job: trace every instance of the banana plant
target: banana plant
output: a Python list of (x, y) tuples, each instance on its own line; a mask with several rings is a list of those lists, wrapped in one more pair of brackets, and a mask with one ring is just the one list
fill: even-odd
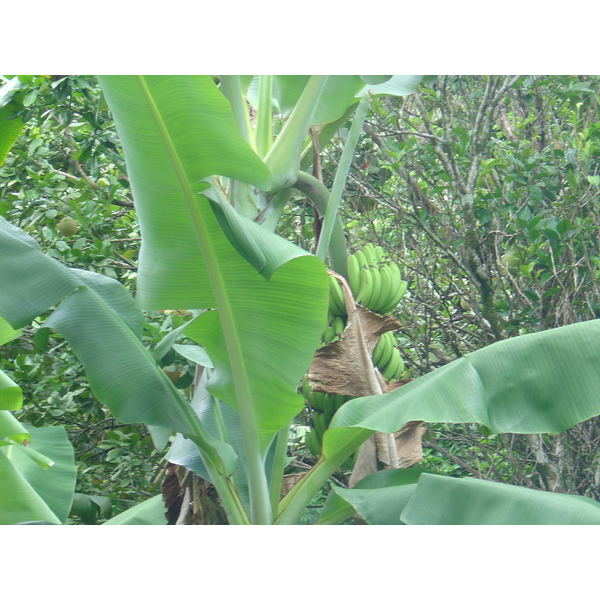
[[(505, 341), (479, 351), (387, 394), (364, 395), (343, 405), (324, 434), (322, 452), (314, 467), (282, 498), (280, 494), (290, 422), (304, 407), (297, 389), (318, 345), (328, 311), (327, 257), (334, 271), (345, 275), (345, 249), (337, 206), (357, 135), (367, 111), (369, 94), (412, 92), (419, 78), (320, 77), (99, 77), (122, 143), (142, 235), (135, 303), (121, 285), (100, 275), (68, 268), (42, 253), (34, 239), (0, 219), (0, 314), (15, 329), (37, 320), (41, 331), (51, 327), (70, 343), (85, 367), (93, 392), (122, 423), (146, 422), (158, 446), (171, 442), (168, 458), (213, 484), (229, 524), (296, 524), (308, 503), (334, 472), (376, 432), (392, 433), (413, 422), (481, 423), (494, 432), (555, 433), (599, 413), (600, 325), (595, 321)], [(369, 523), (524, 522), (600, 522), (600, 504), (584, 498), (565, 497), (476, 480), (457, 480), (413, 469), (392, 469), (363, 478), (352, 490), (334, 487), (317, 523), (337, 523), (358, 512)], [(199, 365), (193, 401), (184, 397), (157, 365), (157, 355), (143, 345), (141, 310), (189, 309), (195, 316), (166, 340), (171, 345), (182, 335), (188, 342), (178, 348)], [(324, 220), (316, 255), (309, 254), (273, 233), (293, 189), (307, 194)], [(331, 191), (306, 170), (311, 158), (356, 111), (339, 171)], [(108, 522), (154, 523), (158, 498)], [(285, 118), (279, 135), (273, 135), (273, 112)]]
[[(19, 422), (11, 412), (21, 409), (23, 398), (21, 389), (4, 373), (0, 370), (0, 524), (39, 522), (51, 524), (63, 524), (70, 513), (76, 478), (73, 448), (63, 427), (55, 426), (35, 428)], [(0, 346), (20, 336), (22, 331), (13, 329), (4, 319), (0, 318)]]

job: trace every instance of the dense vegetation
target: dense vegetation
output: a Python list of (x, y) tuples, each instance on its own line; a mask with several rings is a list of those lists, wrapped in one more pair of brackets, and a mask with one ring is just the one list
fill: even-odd
[[(415, 93), (405, 96), (374, 96), (355, 152), (339, 210), (350, 251), (372, 242), (401, 264), (409, 288), (394, 314), (401, 325), (395, 336), (406, 367), (403, 379), (411, 381), (496, 342), (598, 318), (600, 309), (599, 189), (600, 139), (598, 112), (599, 77), (465, 77), (425, 77)], [(0, 170), (0, 216), (38, 240), (44, 253), (70, 267), (96, 272), (114, 279), (135, 295), (140, 233), (124, 158), (111, 113), (95, 79), (86, 75), (27, 78), (19, 117), (25, 125)], [(166, 471), (165, 451), (157, 451), (144, 425), (123, 425), (95, 398), (79, 360), (59, 333), (39, 334), (42, 316), (2, 349), (0, 368), (23, 389), (24, 404), (14, 415), (33, 426), (63, 424), (76, 453), (78, 501), (87, 506), (85, 496), (109, 498), (111, 509), (75, 510), (69, 522), (99, 522), (159, 493)], [(480, 424), (428, 423), (419, 468), (554, 492), (564, 492), (600, 500), (600, 428), (595, 416), (559, 434), (494, 433)], [(276, 233), (313, 253), (322, 218), (304, 194), (295, 190), (278, 223)], [(191, 320), (187, 310), (144, 311), (143, 342), (155, 350), (170, 332)], [(302, 441), (308, 417), (302, 412), (291, 429), (286, 475), (292, 480), (316, 462)], [(331, 190), (350, 124), (342, 126), (311, 169)], [(171, 350), (158, 359), (179, 390), (191, 390), (194, 362)], [(347, 484), (351, 464), (344, 463), (331, 480), (340, 487)], [(312, 506), (322, 505), (327, 488), (314, 497)], [(311, 522), (315, 514), (310, 506), (300, 522)], [(69, 229), (63, 220), (69, 216), (76, 225)]]

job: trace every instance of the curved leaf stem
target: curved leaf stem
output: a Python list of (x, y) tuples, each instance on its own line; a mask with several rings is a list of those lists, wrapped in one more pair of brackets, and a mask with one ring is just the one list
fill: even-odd
[[(304, 193), (312, 202), (320, 215), (325, 215), (329, 204), (330, 193), (326, 186), (318, 179), (312, 175), (303, 171), (300, 171), (297, 178), (292, 187)], [(346, 267), (347, 255), (346, 245), (342, 221), (337, 213), (333, 218), (333, 228), (330, 239), (329, 248), (329, 256), (332, 269), (342, 276), (346, 277), (347, 273)]]
[(314, 496), (321, 488), (340, 465), (369, 438), (374, 434), (372, 430), (357, 428), (356, 432), (353, 437), (340, 446), (336, 448), (334, 453), (327, 457), (321, 456), (313, 467), (294, 487), (283, 499), (279, 505), (279, 512), (273, 524), (284, 525), (296, 524), (306, 507)]
[(230, 103), (235, 121), (239, 130), (246, 141), (256, 151), (256, 145), (253, 132), (251, 125), (247, 108), (240, 85), (239, 76), (227, 75), (221, 76), (221, 83), (220, 87), (221, 91)]

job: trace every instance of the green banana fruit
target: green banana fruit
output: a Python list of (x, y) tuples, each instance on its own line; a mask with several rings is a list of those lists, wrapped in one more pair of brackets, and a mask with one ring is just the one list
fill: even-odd
[(305, 376), (302, 380), (301, 385), (301, 391), (304, 398), (308, 400), (310, 396), (312, 388), (308, 380), (308, 378), (305, 374)]
[(320, 411), (316, 411), (312, 413), (312, 417), (314, 428), (320, 440), (321, 438), (322, 440), (324, 432), (327, 430), (329, 424), (329, 420), (326, 414)]
[(383, 314), (390, 313), (395, 309), (402, 296), (404, 295), (407, 289), (407, 284), (405, 281), (401, 281), (394, 296), (391, 301), (388, 305), (382, 307), (379, 312)]
[(386, 338), (384, 349), (382, 353), (378, 364), (376, 365), (381, 373), (392, 358), (396, 348), (395, 344), (396, 342), (395, 338), (391, 332)]
[(342, 405), (350, 399), (350, 397), (349, 396), (336, 394), (335, 396), (334, 394), (334, 400), (335, 412), (337, 412)]
[(360, 274), (360, 288), (356, 297), (356, 301), (363, 306), (367, 306), (371, 297), (373, 290), (373, 277), (370, 269), (366, 268), (362, 268)]
[(315, 410), (320, 411), (324, 410), (325, 404), (325, 393), (321, 392), (312, 392), (307, 399), (310, 404)]
[(381, 280), (381, 293), (379, 297), (378, 302), (374, 305), (373, 310), (379, 312), (381, 308), (390, 304), (394, 293), (394, 283), (391, 269), (387, 263), (383, 263), (380, 267), (379, 271)]
[(402, 358), (400, 358), (400, 361), (396, 370), (392, 376), (391, 377), (392, 380), (399, 380), (401, 379), (404, 372), (405, 367), (404, 362)]
[(379, 268), (375, 266), (371, 266), (369, 269), (371, 273), (373, 281), (372, 288), (372, 293), (370, 297), (369, 302), (366, 306), (369, 310), (374, 311), (379, 304), (382, 291), (382, 285), (381, 272)]
[(394, 310), (402, 296), (406, 291), (406, 283), (402, 280), (400, 268), (397, 263), (386, 258), (385, 252), (381, 246), (375, 246), (371, 243), (367, 243), (362, 249), (358, 249), (347, 258), (348, 282), (357, 303), (373, 311), (385, 314)]
[(330, 275), (329, 278), (329, 287), (330, 295), (329, 306), (331, 313), (335, 316), (346, 316), (346, 310), (343, 294), (339, 283), (334, 276)]
[(381, 365), (385, 366), (389, 360), (393, 346), (393, 336), (392, 332), (387, 332), (381, 335), (373, 350), (372, 359), (373, 364), (379, 368)]
[(336, 335), (339, 336), (341, 335), (345, 328), (345, 322), (343, 318), (339, 316), (337, 316), (333, 321), (333, 322), (332, 326)]
[(401, 279), (401, 274), (400, 269), (397, 263), (391, 261), (387, 263), (391, 274), (392, 284), (391, 292), (387, 303), (383, 304), (378, 312), (386, 313), (391, 312), (397, 305), (403, 295), (406, 292), (407, 286), (406, 282)]
[(326, 417), (327, 424), (332, 417), (335, 410), (333, 395), (328, 393), (324, 393), (323, 399), (322, 406), (320, 410)]
[(321, 453), (321, 441), (315, 429), (310, 429), (305, 435), (305, 445), (308, 451), (315, 456), (319, 456)]
[(365, 257), (367, 266), (375, 266), (377, 262), (375, 247), (372, 243), (368, 243), (361, 249)]
[(323, 341), (327, 344), (332, 342), (334, 339), (336, 334), (334, 328), (330, 326), (326, 326), (324, 330), (323, 329), (322, 337)]
[(400, 353), (395, 347), (393, 352), (389, 361), (381, 373), (384, 378), (389, 381), (399, 370), (401, 365), (403, 371), (403, 362)]
[(353, 254), (348, 256), (347, 260), (348, 282), (353, 295), (356, 296), (358, 292), (360, 285), (360, 272), (361, 268), (358, 261), (357, 257)]
[(369, 266), (365, 255), (363, 251), (359, 249), (354, 254), (356, 257), (360, 268), (363, 269)]

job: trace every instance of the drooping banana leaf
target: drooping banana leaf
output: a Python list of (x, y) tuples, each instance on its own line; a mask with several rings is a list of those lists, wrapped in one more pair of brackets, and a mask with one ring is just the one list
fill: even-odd
[[(0, 370), (0, 410), (8, 411), (9, 410), (18, 410), (22, 404), (22, 392), (18, 385), (6, 374)], [(13, 329), (10, 324), (0, 317), (0, 346), (21, 335), (21, 331), (17, 329)]]
[(357, 512), (370, 525), (562, 525), (579, 525), (600, 524), (600, 503), (585, 497), (534, 490), (501, 483), (472, 478), (457, 478), (427, 473), (417, 469), (399, 469), (378, 472), (363, 479), (352, 490), (334, 486), (317, 523), (339, 522), (340, 518), (346, 518)]
[(395, 507), (402, 521), (407, 524), (435, 525), (600, 525), (600, 503), (590, 498), (574, 495), (541, 491), (500, 483), (471, 478), (459, 478), (445, 477), (423, 474), (420, 479), (408, 503), (398, 502)]
[[(400, 430), (408, 421), (421, 421), (437, 423), (480, 423), (496, 433), (558, 433), (600, 413), (600, 319), (502, 341), (463, 357), (387, 394), (358, 398), (345, 403), (334, 417), (323, 437), (323, 458), (311, 475), (304, 478), (294, 491), (298, 498), (321, 485), (346, 454), (359, 446), (374, 431), (390, 433)], [(288, 514), (280, 518), (282, 523), (294, 522), (299, 512), (289, 507), (297, 502), (291, 493), (283, 505)]]
[(371, 93), (374, 95), (384, 95), (403, 96), (413, 93), (422, 80), (424, 76), (416, 75), (395, 75), (385, 81), (381, 81), (380, 83), (373, 83), (366, 86), (362, 91), (360, 95), (367, 93)]
[[(348, 107), (356, 103), (356, 97), (361, 96), (368, 92), (374, 95), (407, 95), (413, 93), (421, 81), (422, 76), (397, 76), (381, 78), (379, 83), (367, 83), (362, 77), (354, 75), (333, 75), (328, 77), (327, 84), (322, 94), (321, 99), (312, 119), (312, 124), (323, 125), (334, 121), (341, 117)], [(274, 77), (276, 97), (280, 109), (284, 115), (289, 114), (297, 102), (310, 76), (294, 75), (280, 75)]]
[(76, 470), (73, 450), (63, 426), (36, 428), (25, 426), (29, 439), (29, 447), (50, 458), (52, 462), (50, 468), (44, 469), (21, 449), (13, 446), (0, 446), (0, 524), (10, 524), (28, 521), (46, 521), (59, 524), (65, 522), (69, 514), (76, 482)]
[(162, 496), (159, 494), (127, 510), (104, 522), (103, 525), (167, 525), (167, 520), (165, 514), (165, 509)]
[(27, 324), (35, 317), (56, 305), (56, 310), (44, 321), (44, 326), (54, 328), (67, 339), (82, 362), (96, 397), (107, 405), (116, 418), (126, 423), (139, 422), (188, 433), (201, 442), (216, 462), (218, 470), (232, 472), (235, 467), (235, 457), (229, 446), (204, 437), (198, 419), (186, 400), (157, 365), (151, 354), (142, 346), (141, 337), (143, 319), (128, 293), (121, 284), (102, 275), (68, 268), (42, 253), (35, 241), (22, 231), (0, 218), (0, 251), (7, 260), (0, 261), (0, 313), (13, 327)]
[(4, 445), (29, 443), (30, 436), (27, 430), (23, 424), (17, 420), (13, 414), (7, 410), (0, 410), (0, 446)]
[[(100, 77), (100, 82), (116, 121), (126, 158), (143, 239), (138, 273), (138, 300), (144, 308), (167, 309), (218, 308), (202, 314), (186, 327), (186, 333), (207, 350), (216, 370), (209, 390), (251, 418), (263, 458), (275, 434), (302, 409), (302, 399), (295, 394), (296, 385), (310, 362), (326, 317), (327, 279), (322, 262), (259, 226), (235, 229), (235, 221), (203, 196), (199, 180), (209, 175), (221, 174), (260, 186), (268, 186), (268, 170), (236, 130), (230, 109), (211, 79), (177, 77)], [(231, 147), (225, 149), (209, 143), (212, 137), (232, 137)], [(222, 228), (227, 222), (230, 227), (226, 235)], [(213, 115), (219, 109), (219, 121)]]
[(593, 320), (499, 342), (457, 360), (387, 394), (356, 399), (344, 405), (333, 419), (330, 441), (325, 438), (326, 453), (336, 438), (335, 428), (358, 427), (387, 432), (397, 431), (407, 421), (463, 423), (480, 423), (497, 433), (558, 433), (600, 413), (600, 320)]
[(404, 524), (400, 519), (400, 514), (414, 493), (419, 477), (424, 471), (417, 469), (390, 469), (377, 472), (362, 479), (351, 489), (344, 488), (332, 484), (332, 491), (329, 495), (316, 523), (314, 524), (335, 524), (358, 513), (369, 524), (377, 525), (382, 524)]

